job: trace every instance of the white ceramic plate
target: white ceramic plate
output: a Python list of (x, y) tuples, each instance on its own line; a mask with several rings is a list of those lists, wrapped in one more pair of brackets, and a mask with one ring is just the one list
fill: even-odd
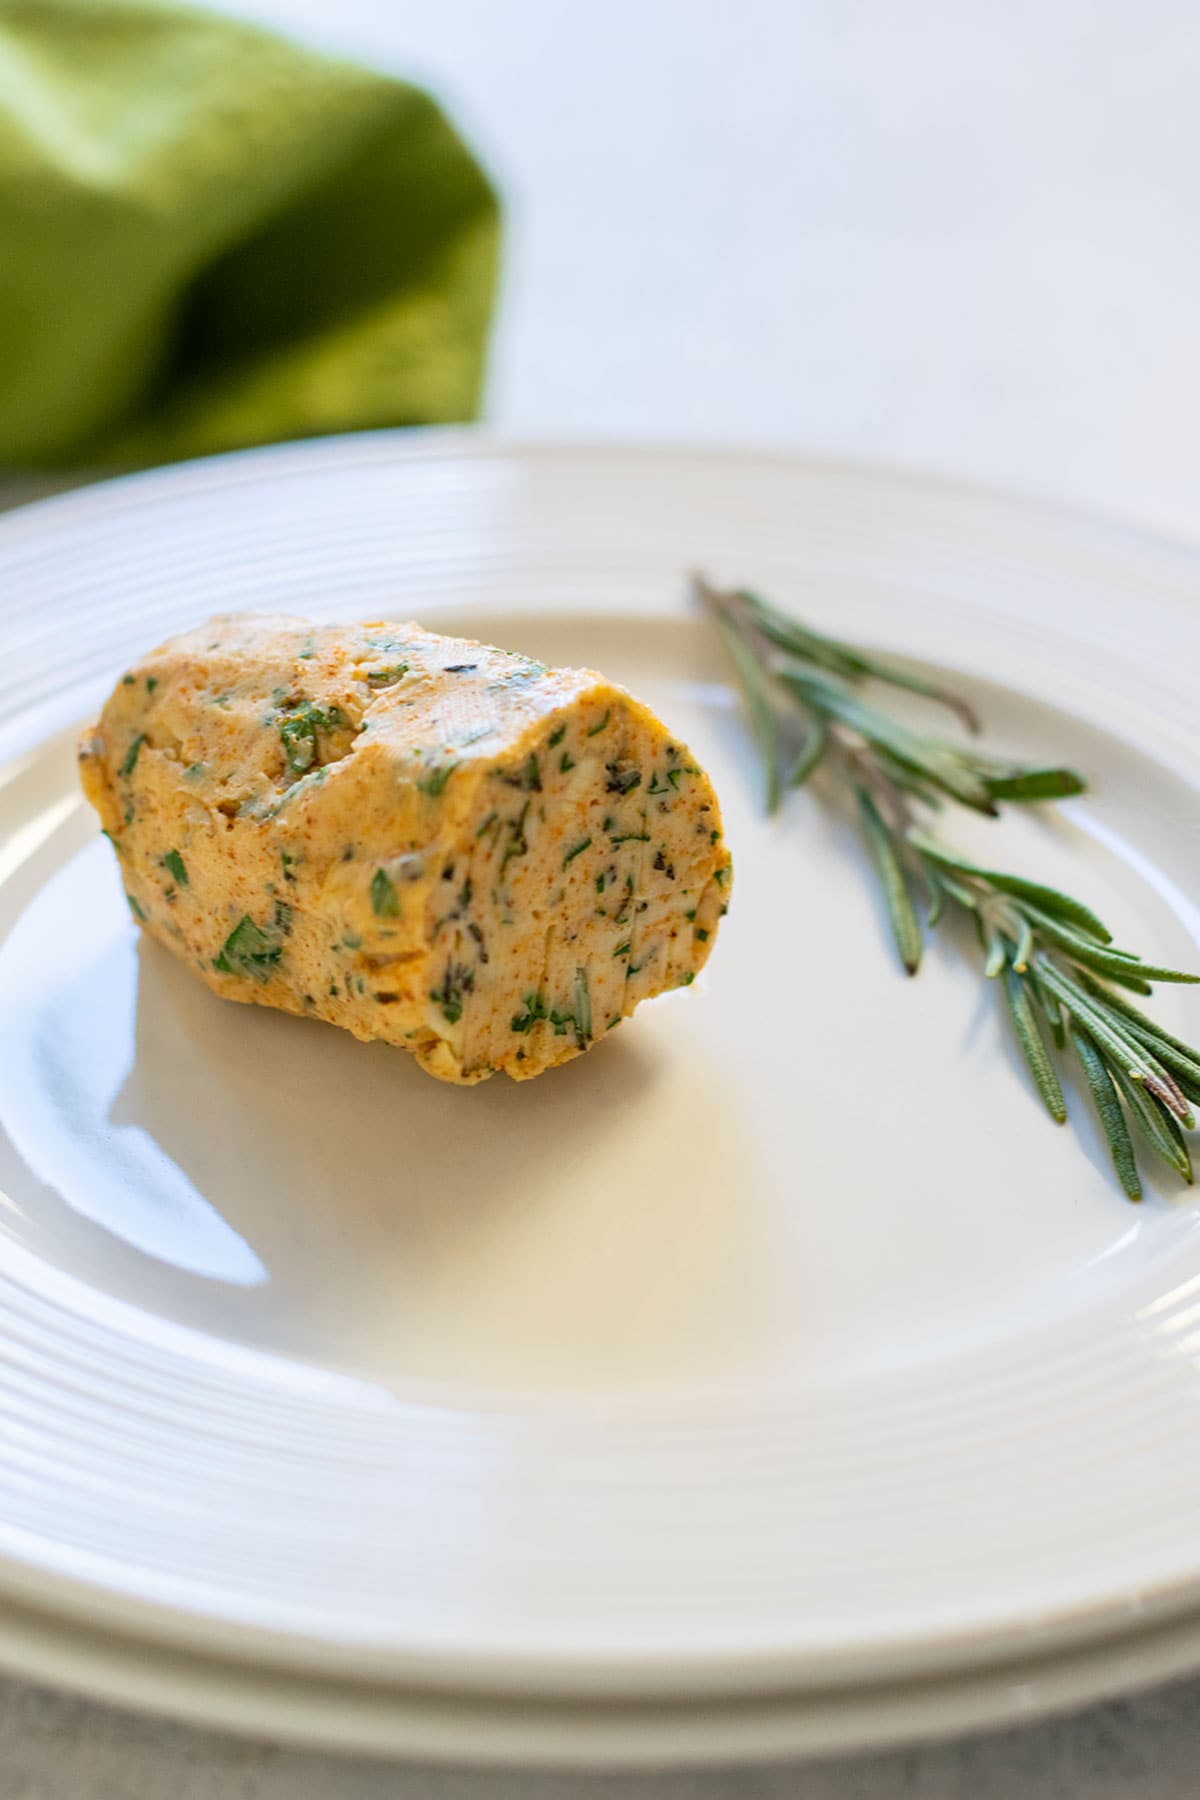
[[(898, 974), (853, 834), (806, 792), (769, 824), (717, 648), (686, 604), (687, 567), (758, 584), (821, 625), (937, 664), (976, 696), (996, 742), (1083, 766), (1095, 791), (1061, 811), (962, 826), (964, 841), (1087, 896), (1132, 946), (1181, 964), (1200, 962), (1200, 740), (1195, 729), (1200, 563), (1127, 531), (932, 482), (782, 458), (500, 446), (476, 438), (381, 435), (217, 459), (48, 502), (0, 522), (0, 1584), (0, 1644), (19, 1665), (103, 1691), (245, 1725), (447, 1755), (697, 1756), (856, 1742), (1017, 1714), (1162, 1673), (1194, 1659), (1200, 1603), (1200, 1209), (1165, 1185), (1135, 1209), (1121, 1197), (1077, 1093), (1078, 1129), (1060, 1132), (1037, 1110), (968, 941), (936, 945), (917, 984)], [(213, 610), (247, 606), (339, 617), (409, 616), (613, 674), (648, 700), (697, 751), (718, 781), (737, 867), (736, 903), (696, 988), (649, 1005), (611, 1044), (535, 1084), (442, 1088), (399, 1054), (308, 1022), (223, 1005), (131, 929), (110, 853), (76, 791), (72, 735), (129, 657)], [(1162, 1019), (1200, 1036), (1200, 1001), (1162, 989)]]

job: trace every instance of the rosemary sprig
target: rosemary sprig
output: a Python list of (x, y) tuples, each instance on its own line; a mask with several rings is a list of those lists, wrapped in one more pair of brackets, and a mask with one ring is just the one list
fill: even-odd
[[(1191, 1102), (1200, 1103), (1200, 1051), (1162, 1029), (1124, 995), (1149, 995), (1155, 982), (1195, 983), (1200, 977), (1150, 963), (1115, 946), (1105, 925), (1086, 904), (1043, 883), (974, 862), (930, 831), (928, 816), (948, 800), (994, 817), (1004, 802), (1037, 802), (1080, 794), (1086, 783), (1070, 768), (1025, 764), (985, 754), (970, 743), (918, 730), (889, 714), (861, 692), (867, 680), (904, 688), (951, 710), (973, 736), (980, 722), (967, 700), (868, 652), (816, 633), (746, 590), (719, 591), (697, 576), (696, 594), (716, 621), (728, 648), (766, 770), (768, 809), (775, 811), (786, 788), (800, 786), (821, 768), (855, 798), (866, 842), (879, 875), (896, 950), (910, 975), (920, 967), (925, 931), (937, 927), (947, 900), (973, 920), (984, 957), (984, 974), (1000, 984), (1009, 1020), (1036, 1089), (1054, 1122), (1066, 1122), (1067, 1108), (1054, 1055), (1075, 1054), (1122, 1187), (1131, 1200), (1142, 1198), (1134, 1142), (1147, 1146), (1188, 1184), (1194, 1177), (1184, 1132), (1195, 1127)], [(917, 910), (917, 895), (927, 903), (924, 929)]]

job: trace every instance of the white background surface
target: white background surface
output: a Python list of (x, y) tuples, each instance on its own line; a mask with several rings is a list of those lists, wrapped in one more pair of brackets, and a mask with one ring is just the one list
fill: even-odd
[[(1200, 185), (1200, 12), (1184, 0), (892, 0), (610, 0), (602, 7), (561, 0), (337, 0), (255, 0), (253, 11), (431, 83), (489, 160), (509, 200), (508, 263), (487, 408), (491, 424), (517, 433), (726, 440), (907, 461), (1091, 504), (1194, 539), (1200, 514)], [(0, 1685), (0, 1793), (8, 1800), (471, 1800), (478, 1795), (537, 1800), (731, 1800), (731, 1796), (1025, 1800), (1191, 1795), (1200, 1729), (1200, 1684), (977, 1742), (791, 1771), (620, 1778), (484, 1777), (351, 1764), (139, 1722), (11, 1684)]]
[(487, 417), (503, 430), (745, 442), (906, 461), (1078, 500), (1193, 536), (1200, 527), (1200, 189), (1200, 10), (1185, 0), (588, 0), (225, 0), (226, 5), (371, 57), (427, 83), (445, 99), (495, 172), (508, 200), (508, 266)]

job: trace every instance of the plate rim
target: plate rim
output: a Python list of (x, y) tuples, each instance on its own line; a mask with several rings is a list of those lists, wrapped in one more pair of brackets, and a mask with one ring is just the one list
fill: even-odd
[(79, 1620), (65, 1623), (40, 1609), (0, 1605), (0, 1669), (21, 1680), (44, 1682), (95, 1702), (181, 1723), (328, 1752), (419, 1759), (430, 1764), (477, 1768), (520, 1767), (554, 1770), (683, 1768), (894, 1750), (912, 1744), (1025, 1725), (1134, 1693), (1192, 1673), (1200, 1664), (1200, 1615), (1169, 1621), (1109, 1639), (907, 1681), (857, 1683), (808, 1692), (783, 1688), (684, 1698), (498, 1696), (467, 1688), (437, 1692), (386, 1681), (365, 1682), (330, 1671), (302, 1673), (239, 1663)]
[(282, 440), (147, 467), (101, 473), (73, 487), (26, 501), (0, 512), (0, 552), (17, 529), (50, 513), (81, 510), (112, 493), (188, 484), (207, 473), (328, 454), (337, 457), (347, 449), (387, 445), (404, 460), (448, 459), (599, 456), (619, 461), (634, 457), (658, 461), (751, 462), (895, 484), (1040, 514), (1052, 521), (1115, 534), (1147, 549), (1200, 566), (1200, 544), (1115, 509), (1062, 497), (1042, 488), (957, 474), (936, 464), (793, 448), (776, 444), (651, 436), (626, 439), (582, 433), (509, 433), (485, 423), (387, 426)]
[[(24, 502), (0, 513), (0, 560), (27, 535), (36, 538), (44, 524), (83, 522), (119, 507), (218, 488), (253, 470), (255, 479), (269, 478), (273, 469), (344, 461), (348, 454), (383, 461), (463, 463), (490, 459), (517, 462), (530, 457), (557, 461), (599, 457), (617, 463), (633, 458), (661, 465), (689, 463), (698, 466), (757, 463), (769, 468), (851, 481), (865, 479), (885, 490), (897, 486), (994, 511), (998, 508), (1094, 539), (1102, 533), (1114, 548), (1119, 544), (1164, 560), (1200, 579), (1200, 545), (1111, 510), (1059, 497), (1040, 489), (958, 475), (933, 465), (795, 449), (777, 445), (652, 437), (631, 439), (568, 433), (506, 433), (482, 423), (380, 427), (251, 446), (140, 469), (104, 473), (77, 486)], [(73, 720), (70, 710), (52, 702), (26, 707), (0, 720), (0, 764), (7, 763)]]

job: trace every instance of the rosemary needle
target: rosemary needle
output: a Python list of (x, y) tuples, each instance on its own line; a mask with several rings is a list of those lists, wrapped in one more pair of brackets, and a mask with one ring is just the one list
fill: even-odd
[[(937, 928), (947, 900), (973, 919), (985, 958), (984, 974), (998, 981), (1012, 1028), (1039, 1098), (1057, 1124), (1066, 1121), (1067, 1108), (1054, 1056), (1074, 1053), (1124, 1193), (1136, 1201), (1142, 1192), (1134, 1145), (1138, 1140), (1190, 1184), (1194, 1176), (1184, 1132), (1195, 1125), (1191, 1102), (1200, 1103), (1200, 1051), (1167, 1032), (1124, 996), (1151, 994), (1153, 983), (1196, 983), (1198, 976), (1153, 964), (1115, 946), (1110, 931), (1088, 905), (1043, 883), (974, 862), (930, 830), (930, 815), (948, 801), (995, 817), (1004, 803), (1036, 804), (1084, 792), (1084, 778), (1068, 767), (1024, 764), (985, 753), (970, 741), (921, 730), (890, 714), (863, 690), (869, 682), (908, 690), (950, 711), (973, 738), (981, 725), (969, 702), (949, 690), (872, 653), (813, 631), (748, 589), (722, 591), (696, 576), (696, 595), (714, 619), (730, 654), (766, 770), (768, 809), (776, 811), (786, 786), (801, 786), (820, 768), (853, 797), (881, 885), (897, 953), (910, 975), (919, 969), (925, 931)], [(929, 899), (923, 930), (913, 895)]]

